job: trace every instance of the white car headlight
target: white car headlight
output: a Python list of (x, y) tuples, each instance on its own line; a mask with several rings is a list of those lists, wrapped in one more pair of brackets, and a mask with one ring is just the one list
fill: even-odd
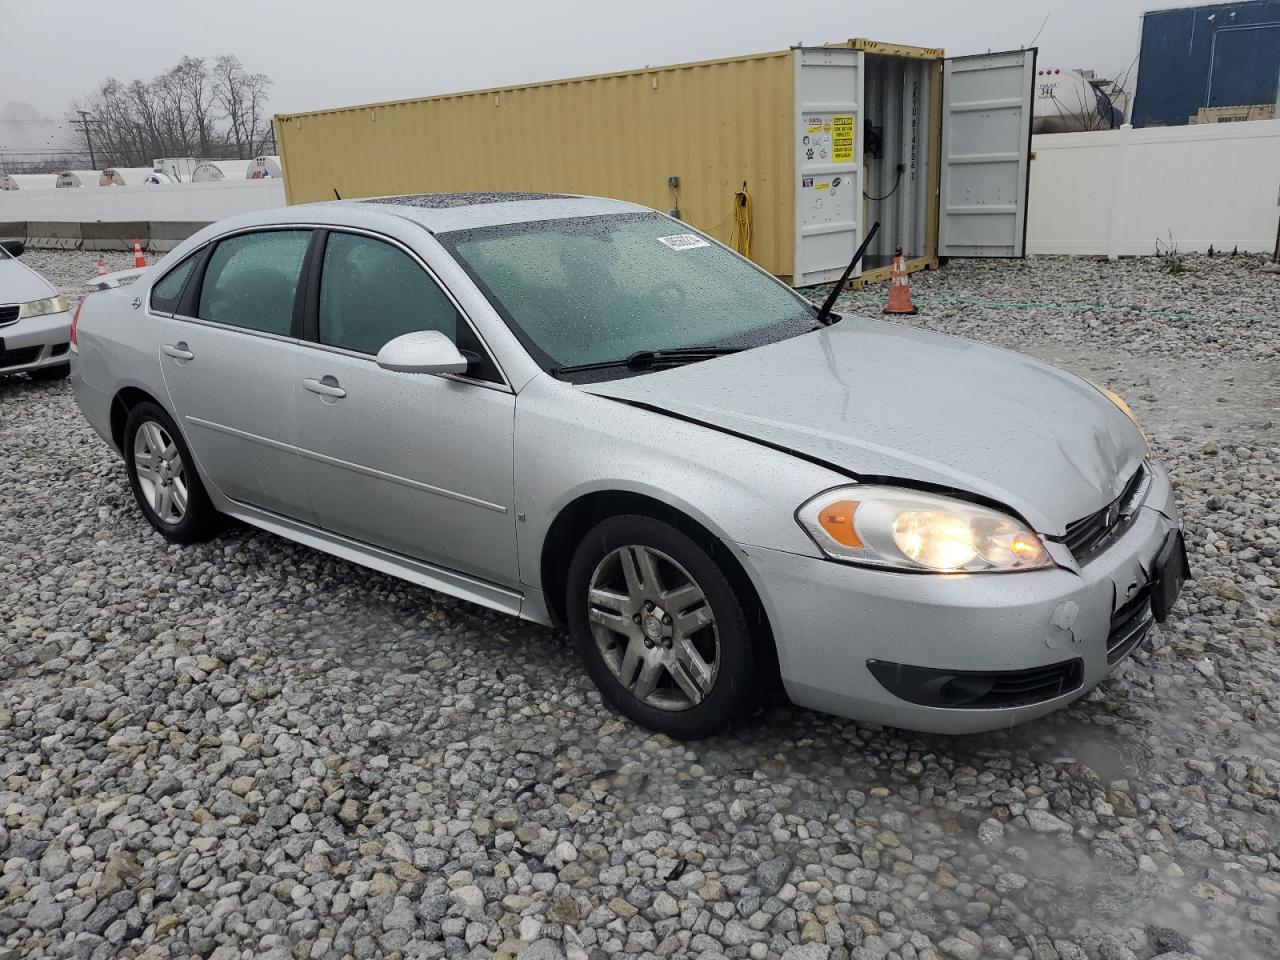
[(25, 318), (49, 315), (69, 311), (69, 301), (65, 296), (59, 295), (54, 297), (23, 303), (20, 308), (19, 318)]
[(945, 572), (992, 572), (1030, 570), (1054, 565), (1039, 536), (1021, 522), (996, 510), (948, 497), (889, 486), (857, 485), (828, 490), (807, 502), (796, 512), (797, 519), (824, 553), (834, 559), (903, 570)]

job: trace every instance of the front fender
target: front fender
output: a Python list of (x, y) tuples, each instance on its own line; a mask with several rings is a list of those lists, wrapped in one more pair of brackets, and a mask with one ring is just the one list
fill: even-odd
[(733, 435), (579, 390), (543, 375), (534, 379), (517, 398), (514, 458), (518, 544), (522, 582), (541, 590), (541, 555), (548, 532), (560, 512), (585, 495), (603, 492), (623, 492), (644, 495), (682, 512), (722, 540), (817, 557), (817, 548), (794, 520), (795, 508), (818, 492), (848, 479), (835, 471)]

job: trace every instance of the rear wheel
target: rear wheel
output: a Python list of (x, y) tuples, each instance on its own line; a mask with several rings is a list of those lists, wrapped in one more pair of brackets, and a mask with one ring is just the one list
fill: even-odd
[(755, 649), (741, 602), (723, 571), (703, 548), (679, 530), (646, 516), (631, 515), (607, 519), (589, 531), (576, 551), (569, 568), (566, 609), (571, 633), (590, 676), (610, 703), (626, 716), (646, 727), (679, 739), (696, 739), (718, 733), (757, 703)]
[(218, 530), (218, 517), (192, 465), (192, 459), (184, 441), (167, 413), (154, 403), (143, 402), (130, 409), (124, 429), (124, 454), (131, 487), (138, 505), (149, 522), (166, 540), (183, 545), (209, 540)]
[(70, 362), (28, 371), (28, 375), (32, 380), (39, 381), (52, 381), (64, 379), (70, 375)]

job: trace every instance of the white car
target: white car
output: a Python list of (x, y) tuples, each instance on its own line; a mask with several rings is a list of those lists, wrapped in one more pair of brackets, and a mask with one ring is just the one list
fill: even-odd
[(24, 373), (37, 380), (54, 380), (66, 378), (70, 371), (70, 337), (71, 317), (68, 299), (44, 278), (17, 260), (26, 248), (21, 240), (0, 240), (0, 375)]

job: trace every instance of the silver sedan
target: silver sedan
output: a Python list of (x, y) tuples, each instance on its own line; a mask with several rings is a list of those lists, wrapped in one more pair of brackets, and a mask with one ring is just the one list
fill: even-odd
[(589, 674), (609, 702), (636, 722), (683, 739), (710, 735), (759, 706), (779, 686), (796, 704), (902, 728), (959, 733), (1001, 727), (1041, 715), (1086, 694), (1168, 614), (1188, 569), (1170, 482), (1125, 403), (1105, 390), (1026, 356), (877, 320), (824, 314), (784, 284), (689, 226), (637, 205), (590, 197), (455, 193), (307, 205), (226, 220), (198, 233), (127, 285), (112, 276), (86, 301), (73, 329), (73, 385), (83, 415), (123, 457), (141, 513), (167, 540), (186, 544), (213, 536), (225, 515), (386, 573), (542, 624), (567, 624)]
[(61, 380), (69, 374), (69, 332), (71, 321), (69, 302), (47, 280), (18, 260), (26, 250), (21, 240), (0, 240), (0, 375), (23, 373), (36, 380)]

